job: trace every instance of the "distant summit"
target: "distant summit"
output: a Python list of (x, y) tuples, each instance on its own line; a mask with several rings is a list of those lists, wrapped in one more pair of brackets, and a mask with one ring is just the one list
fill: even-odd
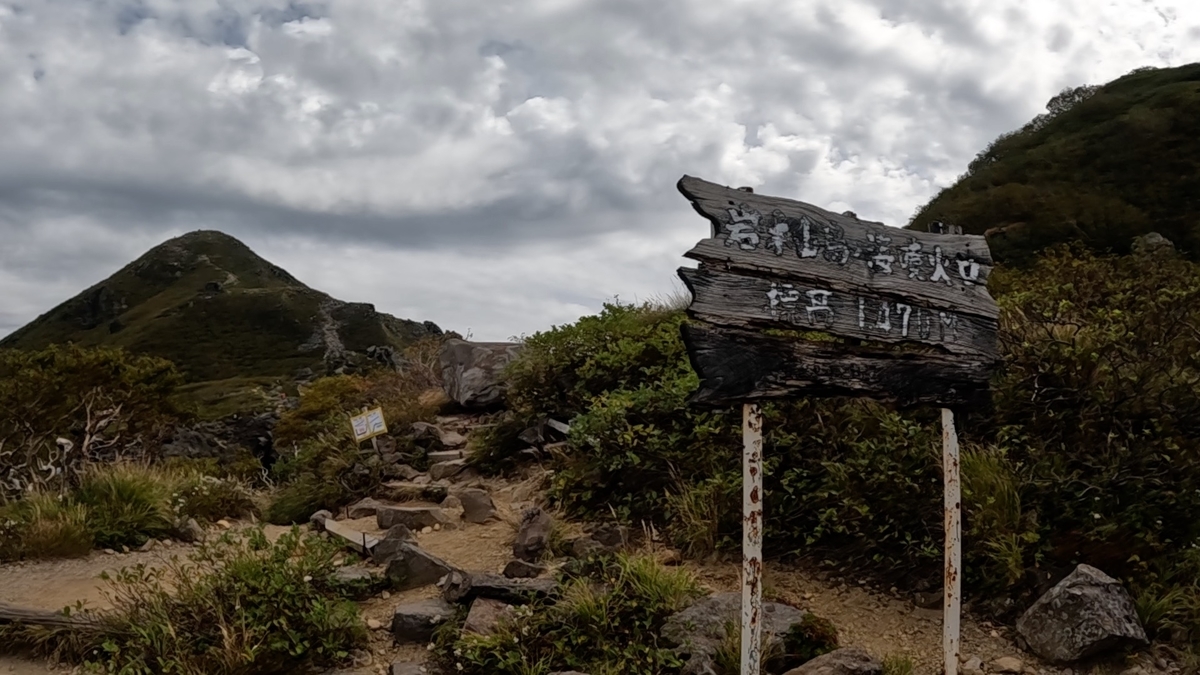
[(376, 311), (372, 305), (342, 302), (303, 284), (285, 270), (260, 257), (238, 239), (217, 231), (195, 231), (161, 243), (105, 280), (56, 307), (0, 341), (0, 348), (39, 349), (54, 343), (119, 346), (138, 353), (157, 355), (175, 362), (192, 382), (244, 377), (288, 376), (300, 369), (335, 367), (353, 352), (365, 352), (371, 347), (401, 347), (421, 337), (442, 333), (435, 324), (396, 318)]
[(961, 225), (968, 234), (987, 234), (992, 254), (1004, 262), (1023, 262), (1049, 245), (1076, 240), (1097, 251), (1128, 252), (1135, 237), (1151, 232), (1160, 233), (1194, 259), (1200, 254), (1200, 63), (1165, 69), (1141, 68), (1102, 86), (1086, 86), (1065, 90), (1048, 102), (1047, 111), (1018, 131), (1000, 136), (971, 162), (966, 173), (917, 212), (909, 226), (922, 229), (935, 220)]

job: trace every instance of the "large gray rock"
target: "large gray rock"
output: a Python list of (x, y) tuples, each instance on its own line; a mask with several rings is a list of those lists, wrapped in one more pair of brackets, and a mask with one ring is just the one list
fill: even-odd
[(453, 525), (452, 519), (442, 511), (441, 507), (398, 507), (381, 505), (375, 513), (377, 526), (381, 529), (389, 529), (396, 525), (404, 525), (412, 530), (416, 530), (437, 525), (448, 527)]
[[(714, 656), (727, 638), (727, 626), (740, 626), (741, 608), (741, 595), (738, 591), (712, 595), (697, 602), (667, 619), (660, 633), (668, 645), (674, 647), (674, 651), (687, 660), (681, 671), (682, 675), (715, 675)], [(763, 630), (768, 639), (764, 651), (771, 651), (782, 646), (783, 637), (793, 625), (801, 623), (806, 613), (796, 608), (766, 601), (763, 605)]]
[(463, 509), (463, 519), (468, 522), (480, 524), (485, 523), (496, 516), (496, 511), (494, 503), (490, 495), (486, 490), (475, 488), (465, 488), (455, 492), (454, 496), (458, 497)]
[(549, 513), (538, 507), (534, 507), (524, 512), (518, 532), (513, 544), (513, 553), (516, 558), (531, 562), (537, 561), (547, 547), (553, 524), (553, 520)]
[(860, 648), (841, 648), (813, 659), (794, 669), (788, 671), (783, 675), (882, 675), (883, 671), (882, 663)]
[(394, 557), (400, 553), (404, 544), (417, 545), (416, 539), (408, 527), (399, 523), (390, 528), (383, 538), (371, 551), (372, 559), (377, 565), (385, 565)]
[(429, 476), (434, 480), (445, 480), (456, 476), (463, 473), (468, 467), (468, 461), (465, 459), (453, 459), (432, 464), (429, 468)]
[(351, 519), (356, 519), (376, 516), (379, 509), (384, 508), (388, 506), (372, 498), (365, 498), (347, 507), (347, 517)]
[(1174, 244), (1159, 233), (1155, 232), (1151, 232), (1134, 238), (1131, 246), (1132, 252), (1136, 255), (1161, 256), (1169, 256), (1175, 252), (1175, 248)]
[(500, 601), (512, 605), (525, 605), (536, 599), (544, 599), (555, 595), (558, 590), (558, 582), (553, 579), (511, 579), (503, 576), (487, 573), (470, 573), (457, 570), (447, 575), (441, 583), (443, 596), (447, 601), (454, 603), (468, 604), (481, 597)]
[(394, 590), (402, 591), (436, 583), (455, 569), (444, 561), (416, 546), (402, 541), (389, 561), (386, 570), (386, 575)]
[(531, 562), (520, 560), (512, 560), (506, 566), (503, 571), (503, 576), (510, 579), (527, 578), (535, 578), (540, 576), (549, 569), (545, 564)]
[(1137, 615), (1132, 598), (1119, 582), (1094, 567), (1080, 564), (1074, 571), (1045, 594), (1020, 617), (1016, 626), (1019, 634), (1034, 653), (1046, 660), (1059, 663), (1068, 663), (1123, 647), (1148, 645), (1147, 637)]
[(463, 626), (463, 632), (486, 636), (494, 635), (501, 622), (512, 616), (512, 606), (502, 601), (480, 597), (473, 601)]
[(437, 627), (454, 616), (454, 608), (441, 599), (437, 598), (400, 605), (395, 609), (391, 628), (393, 635), (398, 642), (425, 642), (430, 638)]
[(519, 354), (521, 345), (513, 343), (494, 343), (472, 342), (456, 339), (449, 339), (444, 342), (440, 354), (440, 360), (445, 391), (449, 397), (465, 408), (472, 409), (485, 409), (495, 407), (503, 403), (505, 385), (501, 377), (503, 368)]

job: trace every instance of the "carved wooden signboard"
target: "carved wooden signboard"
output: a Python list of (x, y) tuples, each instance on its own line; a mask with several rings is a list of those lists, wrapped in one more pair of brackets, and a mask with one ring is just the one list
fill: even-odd
[(937, 234), (903, 230), (834, 213), (802, 202), (759, 195), (685, 176), (677, 187), (712, 225), (712, 235), (684, 255), (700, 262), (699, 267), (678, 272), (694, 296), (688, 314), (697, 321), (684, 327), (684, 339), (701, 383), (691, 402), (713, 406), (764, 399), (809, 396), (865, 396), (905, 406), (929, 403), (952, 407), (975, 400), (985, 390), (996, 359), (997, 306), (985, 287), (993, 262), (983, 236)]

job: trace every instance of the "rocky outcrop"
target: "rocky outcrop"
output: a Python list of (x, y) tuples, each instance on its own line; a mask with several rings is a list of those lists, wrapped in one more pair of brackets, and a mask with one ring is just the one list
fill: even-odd
[(513, 544), (513, 555), (518, 559), (533, 562), (537, 561), (548, 546), (549, 540), (553, 525), (553, 520), (549, 513), (538, 507), (534, 507), (524, 512), (517, 536)]
[(1147, 637), (1137, 615), (1132, 598), (1120, 583), (1094, 567), (1081, 565), (1033, 604), (1017, 622), (1017, 632), (1032, 651), (1045, 660), (1060, 663), (1068, 663), (1127, 646), (1143, 646), (1148, 644)]
[(440, 354), (440, 361), (445, 391), (450, 398), (466, 409), (481, 410), (499, 407), (503, 402), (505, 387), (501, 375), (505, 366), (514, 359), (522, 346), (514, 343), (494, 343), (472, 342), (456, 339), (448, 339), (443, 344)]
[(882, 663), (860, 648), (842, 648), (815, 658), (794, 669), (788, 671), (783, 675), (882, 675), (883, 671)]
[[(673, 615), (664, 623), (661, 634), (668, 645), (673, 646), (679, 655), (687, 660), (681, 672), (685, 675), (712, 675), (714, 671), (714, 656), (727, 638), (727, 627), (740, 625), (741, 609), (741, 593), (729, 592), (712, 595)], [(777, 603), (765, 602), (763, 606), (763, 630), (768, 639), (763, 652), (768, 652), (782, 647), (783, 637), (793, 625), (799, 624), (805, 617), (805, 613), (798, 609)]]

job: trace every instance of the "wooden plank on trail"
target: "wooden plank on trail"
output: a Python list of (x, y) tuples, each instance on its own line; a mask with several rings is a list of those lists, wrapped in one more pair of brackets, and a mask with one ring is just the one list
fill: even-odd
[(21, 607), (5, 603), (0, 603), (0, 624), (15, 623), (32, 626), (60, 627), (69, 628), (94, 627), (98, 625), (96, 617), (89, 612), (83, 612), (67, 615), (60, 611), (53, 611)]
[(992, 318), (999, 314), (985, 284), (994, 264), (984, 236), (937, 234), (904, 230), (835, 213), (798, 201), (755, 194), (686, 176), (679, 181), (678, 188), (692, 203), (694, 208), (712, 223), (712, 234), (685, 255), (703, 263), (731, 271), (780, 277), (803, 283), (820, 283), (831, 290), (866, 296), (899, 296), (929, 307)]
[(706, 267), (698, 269), (680, 269), (679, 274), (695, 298), (689, 308), (689, 316), (717, 325), (746, 328), (786, 328), (804, 331), (819, 331), (842, 337), (888, 343), (910, 343), (928, 345), (950, 353), (986, 356), (996, 353), (996, 320), (968, 314), (960, 314), (927, 306), (907, 298), (866, 297), (832, 289), (823, 284), (804, 284), (768, 278), (743, 276)]
[(682, 328), (684, 342), (701, 382), (689, 402), (701, 406), (718, 407), (733, 403), (767, 399), (834, 396), (868, 397), (906, 407), (924, 404), (936, 404), (948, 407), (980, 403), (985, 397), (995, 359), (986, 357), (894, 351), (854, 347), (835, 343), (807, 342), (765, 335), (753, 331), (700, 324), (685, 324)]
[(378, 538), (359, 531), (332, 519), (328, 517), (325, 521), (325, 530), (343, 540), (346, 546), (357, 552), (367, 555), (379, 544)]

